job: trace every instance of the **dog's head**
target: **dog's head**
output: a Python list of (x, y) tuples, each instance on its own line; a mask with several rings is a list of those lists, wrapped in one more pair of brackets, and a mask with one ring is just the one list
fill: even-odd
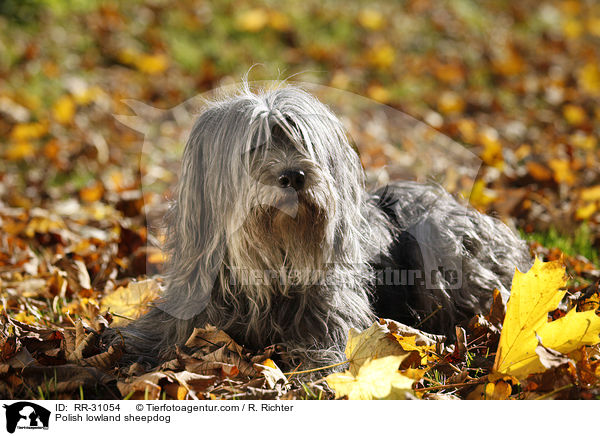
[(202, 289), (208, 294), (223, 265), (230, 270), (293, 270), (295, 274), (323, 268), (329, 264), (363, 262), (361, 244), (367, 224), (362, 212), (366, 199), (362, 168), (357, 154), (350, 144), (341, 122), (326, 106), (304, 91), (294, 87), (281, 87), (256, 93), (244, 88), (236, 94), (209, 103), (194, 125), (184, 151), (176, 202), (169, 215), (168, 248), (170, 252), (171, 285), (187, 289), (187, 294), (193, 294), (195, 289)]

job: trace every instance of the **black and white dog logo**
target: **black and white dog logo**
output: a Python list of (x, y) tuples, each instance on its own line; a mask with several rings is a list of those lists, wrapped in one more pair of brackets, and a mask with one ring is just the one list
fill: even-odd
[(6, 428), (9, 433), (14, 433), (15, 429), (48, 429), (48, 427), (50, 416), (50, 411), (41, 406), (30, 402), (22, 401), (8, 405), (4, 405), (6, 417)]

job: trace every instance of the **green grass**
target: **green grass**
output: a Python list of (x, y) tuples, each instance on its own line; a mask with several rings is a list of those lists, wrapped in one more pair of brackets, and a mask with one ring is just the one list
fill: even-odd
[(593, 245), (593, 235), (591, 230), (588, 225), (584, 223), (572, 234), (567, 235), (554, 228), (552, 228), (546, 232), (526, 233), (521, 231), (521, 236), (528, 241), (536, 241), (548, 248), (557, 248), (571, 256), (582, 255), (596, 265), (600, 265), (600, 257), (597, 249)]

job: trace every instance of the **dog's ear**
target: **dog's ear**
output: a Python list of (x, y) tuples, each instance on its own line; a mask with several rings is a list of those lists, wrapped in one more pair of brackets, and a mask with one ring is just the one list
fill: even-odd
[(206, 134), (206, 127), (201, 118), (195, 124), (185, 147), (175, 201), (166, 216), (167, 234), (166, 248), (169, 255), (167, 265), (167, 287), (165, 299), (157, 306), (162, 310), (177, 318), (188, 319), (200, 314), (206, 307), (210, 299), (210, 295), (224, 260), (224, 237), (223, 218), (216, 215), (222, 212), (221, 200), (215, 194), (218, 190), (215, 184), (224, 183), (219, 177), (211, 173), (209, 169), (210, 150), (206, 143), (209, 139)]

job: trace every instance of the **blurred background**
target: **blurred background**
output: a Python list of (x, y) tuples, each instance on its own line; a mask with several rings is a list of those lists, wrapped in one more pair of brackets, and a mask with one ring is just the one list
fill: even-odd
[[(540, 242), (531, 246), (544, 257), (553, 259), (567, 252), (576, 271), (595, 278), (600, 242), (600, 176), (598, 135), (600, 131), (600, 3), (593, 1), (423, 0), (351, 2), (312, 0), (286, 2), (270, 1), (189, 1), (3, 0), (0, 4), (0, 208), (4, 237), (0, 259), (1, 272), (52, 275), (41, 259), (64, 255), (83, 262), (91, 279), (89, 298), (121, 278), (135, 277), (145, 272), (146, 265), (162, 266), (161, 252), (148, 248), (141, 180), (151, 171), (139, 165), (145, 134), (118, 121), (113, 115), (135, 115), (127, 100), (137, 100), (157, 109), (146, 108), (149, 129), (155, 127), (181, 145), (176, 124), (162, 112), (213, 88), (238, 82), (249, 71), (249, 80), (293, 79), (348, 91), (381, 103), (418, 119), (477, 155), (483, 164), (469, 193), (456, 188), (456, 194), (467, 196), (473, 206), (515, 225), (526, 238)], [(366, 134), (359, 145), (364, 166), (370, 171), (392, 164), (396, 158), (394, 147)]]

